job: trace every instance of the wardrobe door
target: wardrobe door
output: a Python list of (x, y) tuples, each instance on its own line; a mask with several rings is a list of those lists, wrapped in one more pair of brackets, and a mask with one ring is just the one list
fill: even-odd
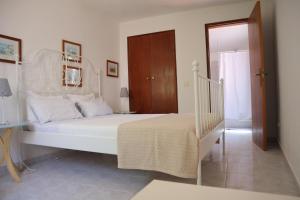
[(151, 72), (152, 94), (152, 113), (178, 113), (177, 90), (177, 85), (176, 62), (175, 37), (175, 31), (173, 30), (171, 31), (167, 31), (151, 34), (151, 61), (150, 59), (151, 67)]
[(139, 113), (151, 113), (151, 108), (152, 94), (151, 89), (150, 66), (151, 62), (150, 53), (150, 41), (149, 36), (145, 35), (140, 36), (136, 36), (128, 37), (128, 68), (129, 84), (130, 106), (130, 110)]

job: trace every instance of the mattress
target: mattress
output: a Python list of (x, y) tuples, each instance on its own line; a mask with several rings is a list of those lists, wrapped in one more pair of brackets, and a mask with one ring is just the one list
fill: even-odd
[(97, 137), (104, 137), (117, 138), (119, 124), (125, 123), (134, 121), (147, 119), (159, 116), (162, 114), (111, 114), (113, 115), (108, 115), (95, 117), (91, 118), (86, 118), (67, 120), (45, 123), (46, 124), (37, 123), (33, 123), (29, 124), (26, 128), (27, 131), (32, 131), (39, 134), (48, 133), (58, 133), (74, 135)]
[[(26, 130), (22, 136), (22, 142), (26, 144), (53, 147), (67, 149), (109, 154), (118, 155), (118, 147), (117, 143), (119, 135), (119, 129), (122, 124), (127, 124), (128, 122), (132, 122), (154, 118), (163, 116), (159, 114), (114, 114), (112, 115), (102, 116), (90, 118), (75, 119), (45, 123), (46, 124), (34, 123), (30, 124), (24, 129)], [(205, 149), (206, 144), (203, 148)]]

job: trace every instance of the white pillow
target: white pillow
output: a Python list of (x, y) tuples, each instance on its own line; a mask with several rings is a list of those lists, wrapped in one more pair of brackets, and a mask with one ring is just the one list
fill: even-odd
[(75, 106), (75, 104), (71, 101), (67, 99), (39, 98), (35, 98), (31, 100), (31, 107), (33, 110), (40, 123), (44, 123), (54, 121), (82, 118), (82, 116)]
[(31, 91), (29, 91), (27, 92), (26, 105), (26, 117), (29, 122), (37, 122), (39, 121), (32, 109), (32, 100), (35, 99), (63, 99), (63, 96), (43, 96)]
[(76, 103), (80, 101), (85, 101), (94, 100), (95, 98), (95, 96), (92, 92), (91, 94), (83, 95), (68, 94), (67, 97), (69, 99), (73, 102)]
[(97, 116), (108, 115), (113, 113), (112, 109), (106, 102), (101, 99), (103, 98), (98, 98), (93, 100), (87, 101), (80, 101), (76, 104), (80, 107), (80, 110), (84, 117), (92, 117)]

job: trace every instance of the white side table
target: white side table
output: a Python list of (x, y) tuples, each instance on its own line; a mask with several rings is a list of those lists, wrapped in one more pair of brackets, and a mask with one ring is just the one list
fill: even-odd
[(279, 195), (262, 193), (245, 191), (221, 188), (217, 188), (209, 187), (187, 184), (178, 183), (154, 180), (135, 196), (131, 200), (300, 200), (300, 197), (294, 197)]
[(13, 128), (20, 127), (24, 126), (26, 124), (18, 123), (14, 123), (10, 124), (0, 125), (0, 129), (5, 131), (0, 136), (0, 147), (2, 150), (2, 154), (0, 161), (0, 165), (5, 162), (6, 162), (7, 166), (7, 168), (10, 174), (14, 181), (19, 182), (21, 181), (18, 171), (11, 158), (10, 152), (10, 148), (11, 138), (13, 132)]

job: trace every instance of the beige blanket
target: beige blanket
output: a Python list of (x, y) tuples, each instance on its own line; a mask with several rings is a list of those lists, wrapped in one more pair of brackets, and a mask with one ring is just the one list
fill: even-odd
[(195, 122), (194, 115), (190, 114), (170, 114), (154, 118), (121, 124), (118, 130), (118, 167), (126, 169), (137, 169), (158, 171), (184, 178), (197, 178), (198, 150), (198, 140), (195, 134)]

